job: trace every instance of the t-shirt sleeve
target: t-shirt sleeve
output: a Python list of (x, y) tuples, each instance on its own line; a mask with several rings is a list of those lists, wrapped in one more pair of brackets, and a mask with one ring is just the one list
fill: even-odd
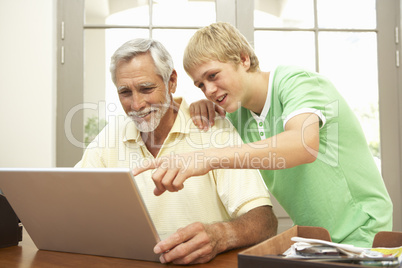
[(327, 79), (322, 76), (297, 68), (290, 69), (282, 68), (275, 76), (274, 86), (277, 87), (278, 97), (283, 107), (283, 118), (284, 126), (290, 118), (302, 113), (314, 113), (321, 119), (321, 128), (326, 123), (325, 115), (325, 106), (331, 102), (331, 97), (327, 91), (330, 86), (332, 91), (333, 86)]

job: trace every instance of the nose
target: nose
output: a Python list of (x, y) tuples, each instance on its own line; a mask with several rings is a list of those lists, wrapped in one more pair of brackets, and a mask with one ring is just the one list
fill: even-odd
[(132, 95), (131, 104), (131, 108), (132, 110), (137, 112), (140, 111), (145, 108), (146, 104), (146, 102), (142, 94), (135, 93), (133, 94)]
[(205, 94), (207, 98), (213, 98), (215, 96), (217, 89), (217, 87), (212, 83), (205, 83)]

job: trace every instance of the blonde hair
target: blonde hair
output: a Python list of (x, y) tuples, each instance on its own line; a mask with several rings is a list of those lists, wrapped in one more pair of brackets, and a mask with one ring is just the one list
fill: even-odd
[(184, 52), (183, 61), (184, 68), (187, 73), (196, 66), (211, 60), (217, 60), (224, 63), (231, 62), (236, 65), (241, 63), (241, 55), (248, 55), (250, 58), (250, 67), (249, 71), (254, 72), (259, 70), (259, 61), (253, 49), (244, 36), (235, 27), (228, 23), (221, 22), (217, 22), (198, 30), (191, 38)]

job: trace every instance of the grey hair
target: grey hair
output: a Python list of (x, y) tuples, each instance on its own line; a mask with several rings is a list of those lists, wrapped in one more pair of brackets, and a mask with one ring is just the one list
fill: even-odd
[(126, 42), (115, 51), (111, 58), (110, 69), (111, 74), (113, 83), (116, 85), (116, 69), (119, 62), (123, 61), (127, 62), (131, 61), (134, 57), (140, 54), (149, 52), (155, 64), (156, 69), (156, 73), (161, 76), (167, 88), (169, 80), (174, 68), (173, 61), (171, 56), (164, 46), (158, 41), (151, 39), (138, 38)]

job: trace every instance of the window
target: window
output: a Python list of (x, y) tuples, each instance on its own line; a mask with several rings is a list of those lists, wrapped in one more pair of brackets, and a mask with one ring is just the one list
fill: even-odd
[[(85, 42), (85, 51), (86, 63), (84, 67), (85, 76), (84, 83), (84, 102), (93, 103), (101, 109), (85, 109), (84, 114), (85, 122), (96, 122), (94, 118), (107, 121), (109, 117), (124, 114), (116, 93), (116, 89), (110, 78), (109, 68), (111, 55), (122, 43), (134, 38), (154, 38), (162, 42), (173, 57), (175, 68), (178, 73), (178, 86), (175, 96), (186, 96), (186, 100), (190, 103), (204, 97), (201, 91), (195, 88), (192, 81), (185, 72), (182, 66), (182, 57), (185, 46), (189, 39), (197, 29), (214, 22), (216, 17), (214, 1), (156, 0), (152, 1), (124, 1), (124, 6), (122, 1), (109, 0), (109, 13), (104, 13), (100, 16), (95, 12), (97, 5), (91, 5), (91, 1), (86, 1)], [(106, 88), (103, 92), (100, 88)]]
[(373, 155), (378, 161), (378, 165), (380, 169), (379, 132), (378, 79), (377, 55), (376, 6), (375, 0), (336, 0), (332, 1), (324, 0), (301, 0), (269, 1), (255, 0), (254, 20), (255, 30), (255, 48), (263, 70), (269, 70), (279, 64), (293, 64), (300, 65), (319, 72), (329, 77), (357, 115), (363, 128)]

